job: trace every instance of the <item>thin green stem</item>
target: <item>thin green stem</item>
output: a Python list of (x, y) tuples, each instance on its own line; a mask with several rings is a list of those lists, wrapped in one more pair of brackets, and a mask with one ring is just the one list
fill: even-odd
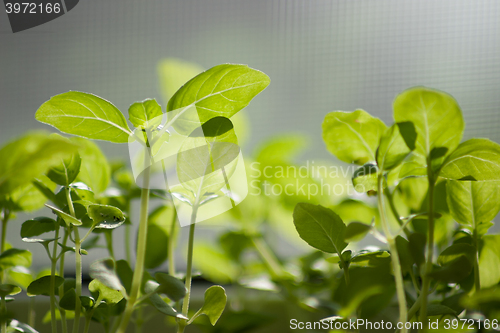
[(127, 262), (131, 263), (131, 249), (130, 238), (131, 228), (131, 224), (127, 224), (125, 227), (125, 231), (124, 235), (125, 239), (125, 246), (126, 258)]
[[(389, 224), (387, 220), (383, 191), (384, 177), (382, 173), (378, 177), (378, 206), (381, 220), (381, 224), (390, 249), (392, 265), (393, 267), (396, 286), (396, 291), (398, 300), (400, 321), (404, 325), (407, 319), (407, 310), (406, 297), (404, 287), (403, 276), (398, 253), (395, 241), (390, 231)], [(406, 333), (408, 329), (404, 328), (400, 332)]]
[[(189, 304), (191, 294), (192, 266), (194, 239), (195, 228), (196, 218), (198, 206), (196, 202), (192, 209), (191, 220), (189, 235), (188, 247), (187, 262), (187, 266), (185, 282), (185, 286), (187, 291), (183, 301), (182, 308), (182, 314), (187, 317), (188, 316)], [(187, 325), (187, 321), (183, 319), (179, 320), (178, 333), (182, 333)]]
[(147, 163), (146, 166), (143, 173), (143, 187), (141, 191), (141, 207), (137, 249), (135, 268), (133, 276), (131, 290), (124, 313), (117, 331), (119, 333), (124, 333), (127, 327), (134, 309), (134, 307), (139, 295), (144, 271), (144, 266), (146, 250), (148, 223), (149, 191), (150, 171)]
[(422, 278), (422, 284), (421, 295), (422, 299), (421, 303), (420, 320), (423, 324), (423, 328), (422, 332), (427, 332), (426, 318), (427, 320), (427, 310), (428, 296), (430, 285), (430, 274), (432, 270), (433, 259), (434, 243), (434, 194), (435, 182), (430, 159), (428, 159), (427, 164), (427, 173), (429, 185), (428, 202), (428, 228), (427, 251), (427, 256), (425, 266), (424, 274)]
[(4, 209), (3, 217), (2, 222), (2, 231), (0, 249), (0, 253), (4, 252), (6, 247), (6, 240), (7, 230), (7, 226), (10, 216), (10, 212), (8, 209)]
[(34, 310), (35, 304), (35, 297), (30, 297), (29, 303), (28, 314), (28, 325), (32, 327), (36, 326), (35, 325), (35, 321), (36, 317), (35, 316), (36, 314)]
[(5, 297), (1, 297), (1, 319), (0, 317), (1, 323), (1, 333), (7, 333), (7, 315), (6, 302)]
[[(62, 332), (64, 333), (68, 333), (67, 323), (66, 316), (66, 311), (60, 307), (59, 312), (60, 310), (61, 320)], [(59, 276), (64, 277), (65, 256), (65, 252), (61, 251), (59, 263)], [(62, 243), (64, 247), (65, 245), (66, 247), (67, 243), (69, 235), (68, 229), (66, 228)], [(59, 289), (59, 294), (61, 298), (64, 292), (64, 286), (62, 283)]]
[(113, 245), (113, 239), (112, 230), (108, 230), (104, 232), (105, 236), (107, 248), (107, 249), (111, 258), (115, 259)]
[(480, 281), (479, 260), (479, 243), (477, 230), (476, 225), (473, 234), (473, 241), (475, 250), (474, 267), (474, 274), (475, 288), (475, 292), (478, 292), (481, 288)]
[(174, 206), (173, 213), (173, 217), (169, 235), (168, 244), (168, 257), (169, 273), (171, 276), (175, 276), (176, 272), (175, 271), (175, 255), (176, 237), (177, 217), (177, 213), (175, 208)]
[(88, 333), (89, 331), (91, 321), (91, 317), (87, 316), (86, 316), (85, 320), (84, 333)]
[[(80, 297), (82, 293), (82, 273), (81, 248), (81, 244), (78, 227), (74, 226), (73, 228), (75, 247), (75, 271), (76, 287), (75, 294), (76, 292), (75, 316), (73, 326), (73, 333), (79, 333), (79, 321), (80, 317), (81, 307)], [(70, 188), (66, 186), (65, 190), (67, 202), (69, 209), (70, 213), (73, 217), (77, 217), (76, 216), (71, 196)]]
[(59, 225), (55, 232), (55, 240), (53, 243), (53, 249), (51, 257), (51, 268), (50, 291), (50, 300), (51, 320), (52, 332), (57, 333), (56, 309), (55, 288), (55, 280), (57, 260), (57, 248), (58, 246), (57, 241), (59, 237)]
[(403, 228), (403, 230), (407, 237), (411, 234), (409, 230), (407, 228), (407, 223), (404, 223), (401, 218), (400, 214), (398, 212), (394, 202), (393, 196), (388, 187), (387, 185), (387, 189), (385, 192), (387, 198), (389, 203), (390, 208), (399, 225)]

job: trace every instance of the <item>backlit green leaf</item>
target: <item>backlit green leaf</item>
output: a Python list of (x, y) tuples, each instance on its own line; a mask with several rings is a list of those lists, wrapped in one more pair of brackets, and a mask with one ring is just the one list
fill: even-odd
[(378, 191), (378, 170), (377, 165), (373, 162), (369, 162), (358, 168), (353, 174), (352, 179), (354, 188), (357, 192), (364, 193), (371, 191)]
[[(417, 135), (415, 149), (415, 154), (419, 155), (425, 158), (431, 157), (436, 160), (434, 163), (439, 166), (444, 159), (445, 155), (451, 153), (457, 146), (461, 140), (464, 128), (464, 123), (461, 110), (456, 101), (452, 96), (440, 91), (423, 87), (414, 87), (403, 92), (397, 96), (393, 104), (394, 112), (394, 118), (397, 123), (406, 122), (412, 122), (415, 127)], [(405, 137), (414, 135), (407, 131), (400, 132)]]
[[(69, 186), (76, 178), (80, 170), (81, 163), (81, 159), (78, 152), (74, 152), (74, 153), (67, 157), (62, 159), (60, 163), (47, 171), (47, 176), (50, 180), (59, 185), (65, 186)], [(63, 140), (67, 140), (67, 142), (71, 142), (68, 139), (64, 138), (57, 134), (53, 134), (53, 136), (61, 138)]]
[(95, 262), (91, 264), (90, 269), (90, 276), (94, 279), (96, 279), (106, 286), (114, 290), (118, 291), (124, 289), (124, 288), (119, 278), (115, 272), (115, 262), (111, 259), (103, 259)]
[(492, 287), (496, 285), (500, 282), (500, 235), (485, 235), (480, 242), (479, 263), (480, 278), (481, 288), (487, 288)]
[(122, 300), (123, 298), (123, 294), (119, 291), (110, 288), (105, 285), (98, 280), (94, 278), (89, 284), (89, 291), (93, 293), (98, 293), (99, 295), (98, 297), (106, 302), (111, 304), (115, 304)]
[[(397, 123), (388, 128), (380, 140), (380, 144), (377, 150), (377, 164), (381, 170), (391, 170), (400, 164), (408, 155), (411, 151), (415, 149), (416, 133), (413, 123), (409, 122), (405, 122), (401, 123)], [(405, 136), (401, 136), (401, 132), (405, 132)]]
[(36, 178), (33, 182), (25, 186), (20, 187), (11, 193), (10, 197), (16, 208), (21, 211), (29, 212), (37, 210), (43, 207), (44, 203), (46, 203), (48, 197), (47, 197), (45, 193), (41, 192), (40, 188), (43, 187), (42, 191), (46, 190), (52, 193), (47, 195), (53, 198), (53, 192), (56, 188), (56, 184), (54, 183), (44, 175), (40, 175), (37, 180)]
[(68, 227), (69, 226), (72, 224), (77, 226), (82, 224), (83, 223), (71, 215), (55, 207), (54, 207), (47, 204), (45, 206), (52, 210), (53, 212), (63, 220), (64, 220)]
[(314, 205), (306, 203), (300, 203), (296, 205), (293, 214), (293, 221), (300, 237), (310, 245), (315, 248), (328, 253), (337, 253), (340, 257), (342, 250), (348, 245), (344, 241), (346, 226), (339, 216), (329, 209), (318, 205)]
[(178, 301), (184, 297), (187, 291), (184, 283), (180, 280), (170, 275), (161, 272), (157, 272), (155, 275), (156, 280), (160, 285), (156, 292), (166, 294), (168, 298), (174, 301)]
[(200, 310), (191, 318), (190, 322), (197, 318), (201, 313), (209, 317), (210, 323), (214, 326), (222, 314), (226, 306), (227, 298), (224, 288), (216, 285), (209, 288), (205, 291), (204, 304)]
[(35, 132), (26, 135), (16, 140), (10, 142), (0, 149), (0, 180), (0, 196), (8, 194), (20, 187), (30, 184), (34, 178), (38, 177), (43, 174), (50, 168), (60, 163), (61, 159), (65, 158), (76, 151), (76, 146), (60, 138), (50, 136), (42, 132)]
[(349, 163), (354, 163), (360, 165), (376, 160), (376, 150), (382, 136), (387, 129), (386, 125), (379, 119), (373, 117), (363, 110), (357, 110), (353, 112), (334, 111), (330, 113), (326, 116), (322, 125), (323, 139), (326, 144), (328, 150), (340, 160)]
[(177, 90), (189, 80), (204, 71), (204, 68), (194, 63), (179, 59), (173, 58), (167, 58), (160, 61), (158, 65), (158, 73), (161, 91), (164, 101), (168, 101)]
[(455, 151), (450, 155), (446, 159), (442, 166), (439, 176), (447, 179), (485, 181), (500, 181), (500, 145), (487, 139), (469, 139), (459, 145)]
[(453, 217), (458, 223), (470, 225), (474, 228), (483, 222), (489, 222), (493, 220), (500, 210), (500, 183), (496, 182), (454, 181), (446, 181), (447, 202), (451, 213)]
[(223, 64), (214, 67), (196, 76), (181, 87), (172, 97), (169, 101), (167, 107), (167, 112), (169, 123), (174, 117), (178, 117), (191, 106), (196, 108), (200, 123), (202, 124), (215, 117), (224, 117), (229, 118), (242, 109), (247, 106), (252, 99), (269, 85), (270, 79), (266, 74), (245, 65), (231, 64)]
[(160, 206), (150, 214), (148, 221), (148, 230), (146, 247), (145, 266), (148, 269), (156, 268), (166, 261), (168, 255), (169, 235), (172, 223), (177, 223), (175, 219), (175, 208), (172, 206)]
[(372, 226), (364, 223), (358, 222), (352, 222), (347, 225), (345, 232), (344, 238), (345, 242), (355, 241), (359, 241), (360, 240), (371, 230)]
[(162, 116), (162, 111), (161, 107), (155, 99), (146, 99), (146, 100), (139, 102), (134, 103), (130, 106), (128, 111), (129, 115), (129, 120), (135, 127), (143, 129), (155, 129), (161, 124)]
[(37, 217), (27, 221), (22, 224), (21, 231), (21, 238), (29, 238), (43, 234), (48, 232), (55, 231), (59, 227), (55, 220), (47, 217)]
[(111, 175), (110, 167), (105, 156), (97, 145), (91, 141), (81, 138), (72, 138), (71, 141), (79, 145), (79, 153), (82, 159), (82, 162), (79, 175), (78, 175), (77, 180), (82, 182), (90, 187), (90, 188), (96, 195), (100, 194), (106, 190), (110, 181)]
[(14, 248), (12, 248), (5, 251), (0, 254), (0, 268), (4, 268), (16, 266), (20, 266), (29, 267), (32, 261), (32, 257), (31, 253), (27, 250), (23, 250)]
[(21, 292), (21, 288), (15, 285), (9, 284), (0, 284), (0, 297), (3, 298), (9, 295), (15, 295)]
[(93, 221), (95, 228), (112, 229), (116, 228), (124, 223), (125, 219), (123, 212), (119, 209), (115, 207), (106, 205), (92, 204), (88, 206), (87, 212), (89, 216)]
[(35, 118), (40, 122), (45, 123), (54, 127), (65, 133), (71, 134), (91, 139), (103, 140), (118, 143), (124, 143), (128, 142), (129, 135), (132, 133), (122, 113), (111, 103), (99, 97), (88, 93), (74, 91), (70, 91), (65, 93), (54, 96), (49, 100), (40, 106), (36, 113)]

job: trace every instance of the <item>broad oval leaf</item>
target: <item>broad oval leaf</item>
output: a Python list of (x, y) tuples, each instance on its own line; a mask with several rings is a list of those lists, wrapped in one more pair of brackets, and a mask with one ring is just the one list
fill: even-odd
[(346, 227), (344, 223), (336, 213), (329, 209), (322, 206), (305, 203), (300, 203), (295, 206), (293, 214), (293, 221), (299, 235), (306, 242), (313, 247), (322, 251), (330, 253), (336, 253), (340, 256), (342, 251), (347, 245), (344, 240)]
[(103, 259), (95, 262), (91, 264), (90, 269), (90, 276), (94, 279), (99, 281), (106, 286), (114, 290), (118, 291), (124, 289), (124, 288), (120, 280), (115, 271), (115, 262), (111, 259)]
[(347, 225), (344, 236), (344, 241), (347, 242), (354, 241), (358, 241), (360, 240), (371, 230), (372, 226), (361, 222), (352, 222)]
[[(29, 296), (41, 295), (50, 296), (51, 276), (44, 276), (35, 280), (28, 286), (27, 291)], [(57, 295), (57, 290), (61, 284), (63, 284), (64, 280), (65, 279), (57, 275), (53, 277), (54, 279), (54, 284), (55, 292)]]
[(91, 139), (103, 140), (118, 143), (127, 143), (129, 137), (132, 133), (122, 113), (111, 103), (97, 96), (87, 93), (74, 91), (71, 91), (54, 96), (39, 107), (36, 113), (35, 118), (39, 121), (52, 126), (58, 129), (62, 132), (79, 136)]
[[(422, 156), (421, 163), (425, 163), (426, 158), (430, 157), (436, 159), (435, 163), (439, 166), (444, 159), (444, 155), (449, 153), (455, 149), (461, 140), (464, 128), (464, 123), (461, 110), (454, 98), (448, 94), (437, 90), (423, 87), (415, 87), (407, 90), (398, 95), (394, 101), (394, 118), (397, 123), (406, 122), (413, 122), (417, 135), (415, 147), (415, 154)], [(401, 134), (405, 137), (413, 135), (412, 133), (404, 131)], [(431, 152), (436, 152), (436, 149), (442, 150), (442, 153), (431, 156)]]
[(162, 60), (158, 64), (158, 73), (161, 93), (164, 101), (168, 101), (179, 88), (194, 77), (204, 71), (204, 68), (197, 64), (180, 59), (172, 58), (167, 58)]
[(27, 250), (12, 248), (5, 251), (0, 254), (0, 268), (6, 268), (10, 267), (19, 266), (29, 267), (32, 262), (32, 257), (31, 253)]
[(33, 219), (25, 221), (22, 225), (21, 230), (21, 238), (29, 238), (43, 234), (49, 232), (54, 231), (59, 227), (56, 221), (50, 218), (46, 217), (37, 217)]
[(154, 129), (158, 127), (161, 123), (162, 117), (162, 111), (161, 107), (155, 99), (146, 99), (146, 100), (139, 102), (134, 103), (130, 106), (128, 111), (129, 115), (129, 119), (132, 124), (137, 128), (144, 129)]
[(15, 295), (21, 292), (21, 288), (18, 286), (10, 284), (0, 284), (0, 297), (3, 298), (10, 295)]
[(220, 286), (216, 285), (212, 286), (205, 291), (204, 301), (204, 305), (196, 313), (191, 319), (190, 323), (200, 315), (204, 313), (209, 319), (213, 327), (215, 325), (222, 314), (226, 306), (227, 298), (224, 288)]
[(22, 187), (18, 188), (10, 194), (10, 198), (14, 204), (15, 208), (11, 211), (20, 211), (29, 212), (37, 210), (43, 207), (49, 197), (54, 198), (54, 193), (52, 192), (56, 189), (56, 184), (54, 183), (44, 175), (40, 175), (38, 179), (34, 179), (32, 183)]
[(165, 273), (157, 272), (155, 275), (155, 277), (160, 286), (157, 290), (158, 293), (162, 293), (166, 294), (168, 298), (174, 301), (178, 301), (184, 297), (187, 291), (186, 287), (182, 281), (172, 276)]
[(328, 114), (325, 118), (322, 125), (322, 136), (328, 150), (340, 160), (349, 163), (354, 163), (362, 166), (364, 163), (376, 160), (376, 152), (380, 139), (387, 129), (387, 127), (380, 119), (373, 117), (364, 110), (357, 110), (353, 112), (334, 111)]
[(96, 204), (92, 204), (87, 207), (87, 212), (89, 216), (93, 221), (95, 228), (113, 229), (118, 227), (125, 222), (125, 216), (121, 210), (113, 206)]
[(169, 101), (167, 107), (167, 113), (169, 122), (175, 117), (179, 116), (190, 106), (196, 107), (197, 113), (201, 124), (203, 124), (212, 118), (220, 116), (229, 118), (242, 109), (247, 106), (252, 99), (269, 85), (270, 79), (266, 74), (245, 65), (233, 64), (221, 64), (201, 73), (182, 86), (172, 97)]
[(10, 142), (0, 149), (0, 180), (0, 196), (8, 194), (20, 187), (30, 184), (34, 178), (38, 177), (43, 174), (50, 168), (60, 163), (61, 159), (66, 158), (76, 151), (77, 147), (63, 139), (47, 135), (45, 132), (34, 132), (26, 135), (16, 140)]
[[(391, 170), (399, 165), (408, 155), (411, 151), (415, 149), (415, 144), (417, 135), (413, 123), (408, 122), (394, 124), (386, 130), (380, 141), (380, 144), (377, 150), (377, 163), (379, 168), (384, 171)], [(405, 136), (402, 136), (401, 133), (405, 133)]]
[[(48, 170), (47, 174), (46, 174), (49, 179), (55, 183), (62, 186), (69, 186), (76, 178), (80, 170), (81, 162), (80, 156), (78, 152), (74, 152), (74, 153), (67, 157), (62, 159), (60, 163)], [(69, 142), (69, 140), (57, 134), (52, 134), (52, 136), (58, 137)]]
[(172, 206), (160, 206), (150, 214), (148, 221), (148, 230), (146, 247), (145, 266), (148, 269), (152, 269), (157, 267), (164, 263), (167, 258), (169, 249), (168, 247), (169, 243), (169, 234), (172, 223), (178, 223), (175, 219), (175, 208)]
[(98, 280), (94, 278), (89, 284), (89, 291), (93, 293), (98, 293), (98, 299), (100, 299), (106, 301), (106, 303), (111, 304), (115, 304), (119, 302), (123, 299), (123, 294), (119, 291), (110, 288), (105, 285)]
[(480, 240), (479, 261), (479, 267), (481, 288), (487, 288), (492, 287), (500, 283), (500, 235), (497, 234), (493, 235), (486, 235)]
[(500, 210), (500, 182), (494, 182), (458, 181), (452, 181), (450, 180), (446, 182), (447, 201), (452, 217), (459, 223), (469, 225), (475, 228), (482, 223), (492, 221), (496, 216)]
[(76, 138), (71, 138), (71, 141), (79, 145), (79, 153), (82, 159), (82, 162), (77, 180), (89, 186), (92, 191), (97, 195), (103, 193), (107, 188), (110, 182), (111, 176), (111, 170), (108, 162), (105, 156), (97, 144), (87, 139), (74, 137)]
[(459, 145), (453, 153), (447, 157), (440, 170), (439, 176), (446, 179), (483, 181), (500, 181), (500, 145), (487, 139), (469, 139)]

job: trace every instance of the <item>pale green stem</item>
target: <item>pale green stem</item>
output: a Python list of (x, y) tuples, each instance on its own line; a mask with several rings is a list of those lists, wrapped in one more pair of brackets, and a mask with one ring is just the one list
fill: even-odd
[(131, 263), (131, 251), (130, 236), (131, 226), (132, 225), (128, 224), (125, 227), (125, 231), (124, 235), (125, 239), (125, 246), (126, 258), (127, 262)]
[(109, 254), (111, 258), (115, 259), (113, 247), (113, 241), (112, 230), (108, 230), (104, 233), (105, 235), (106, 243)]
[[(64, 333), (68, 333), (67, 323), (66, 316), (66, 311), (60, 307), (59, 312), (60, 310), (61, 320), (62, 332)], [(61, 255), (59, 262), (59, 275), (64, 278), (65, 253), (66, 252), (62, 251), (60, 257)], [(69, 233), (68, 229), (65, 229), (65, 233), (62, 242), (63, 246), (66, 246), (69, 235)], [(61, 298), (64, 292), (64, 286), (62, 283), (59, 289), (59, 297)]]
[(177, 219), (177, 215), (175, 207), (174, 208), (174, 215), (171, 226), (170, 230), (168, 248), (169, 275), (174, 276), (175, 276), (176, 272), (175, 271), (175, 259), (176, 231)]
[[(189, 233), (188, 249), (187, 262), (187, 266), (185, 282), (185, 286), (187, 291), (183, 301), (182, 308), (182, 314), (187, 317), (188, 316), (189, 304), (191, 292), (192, 268), (192, 264), (194, 241), (195, 225), (198, 206), (196, 202), (192, 208), (191, 221)], [(185, 328), (187, 325), (187, 320), (181, 319), (178, 324), (178, 333), (183, 333)]]
[(29, 326), (34, 327), (35, 325), (35, 318), (36, 320), (34, 308), (35, 306), (35, 297), (30, 297), (28, 312), (28, 324)]
[[(75, 312), (75, 316), (73, 324), (73, 333), (79, 333), (79, 324), (81, 309), (81, 304), (80, 297), (82, 293), (82, 271), (81, 248), (81, 244), (78, 227), (74, 226), (73, 228), (75, 245), (75, 271), (76, 287), (75, 294), (76, 292)], [(71, 196), (70, 188), (66, 187), (65, 189), (67, 202), (69, 207), (70, 213), (73, 217), (77, 217), (76, 216)]]
[(476, 226), (473, 233), (474, 245), (475, 249), (474, 268), (475, 291), (476, 292), (480, 291), (481, 287), (480, 282), (479, 259), (479, 245), (478, 243), (479, 241), (478, 238), (477, 230)]
[(7, 333), (7, 321), (6, 314), (7, 316), (6, 302), (5, 297), (1, 297), (1, 316), (2, 314), (1, 323), (1, 333)]
[(420, 320), (423, 324), (422, 332), (427, 332), (427, 310), (428, 296), (430, 285), (430, 274), (432, 271), (434, 244), (434, 193), (435, 183), (430, 159), (427, 160), (427, 173), (429, 185), (428, 204), (428, 228), (427, 251), (427, 259), (425, 266), (424, 274), (422, 278), (422, 282), (421, 295), (422, 299), (421, 303)]
[[(406, 297), (404, 288), (403, 277), (398, 253), (395, 241), (390, 231), (389, 224), (387, 220), (386, 211), (384, 202), (383, 187), (384, 177), (381, 173), (378, 177), (378, 206), (381, 220), (381, 224), (390, 249), (392, 265), (393, 267), (396, 286), (396, 291), (398, 300), (400, 321), (404, 325), (407, 319), (407, 310)], [(406, 333), (408, 329), (404, 328), (400, 332)]]
[(4, 212), (2, 222), (2, 233), (1, 238), (0, 253), (3, 253), (5, 250), (6, 246), (6, 242), (7, 226), (10, 215), (10, 214), (9, 210), (5, 209), (4, 208)]
[(404, 223), (401, 218), (394, 203), (393, 196), (388, 187), (387, 185), (387, 191), (385, 191), (389, 204), (391, 210), (399, 225), (400, 225), (407, 237), (411, 234), (409, 230), (407, 228), (407, 223)]
[(126, 330), (134, 309), (134, 307), (139, 295), (144, 271), (144, 265), (145, 259), (147, 238), (148, 222), (149, 191), (150, 170), (147, 164), (143, 174), (143, 188), (141, 191), (141, 207), (139, 227), (136, 259), (135, 268), (133, 276), (131, 290), (124, 313), (117, 331), (119, 333), (124, 333)]
[(56, 309), (55, 288), (55, 280), (57, 260), (57, 246), (58, 246), (57, 242), (59, 235), (59, 225), (55, 232), (55, 240), (53, 245), (53, 249), (51, 257), (51, 268), (50, 291), (50, 302), (51, 318), (52, 332), (57, 333)]

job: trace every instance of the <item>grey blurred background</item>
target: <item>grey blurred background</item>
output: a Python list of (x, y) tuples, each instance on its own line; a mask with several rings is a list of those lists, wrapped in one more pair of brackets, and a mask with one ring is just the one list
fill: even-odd
[[(83, 0), (66, 15), (38, 27), (12, 34), (5, 11), (0, 10), (0, 143), (31, 129), (49, 128), (34, 120), (34, 113), (41, 104), (53, 95), (70, 90), (91, 92), (111, 101), (125, 113), (129, 105), (135, 101), (151, 97), (161, 98), (158, 87), (157, 64), (161, 58), (175, 57), (198, 63), (206, 68), (225, 62), (243, 63), (266, 72), (272, 79), (270, 87), (253, 102), (249, 112), (251, 139), (244, 152), (249, 153), (258, 142), (272, 135), (285, 132), (299, 132), (310, 136), (312, 143), (304, 158), (330, 158), (321, 139), (321, 122), (328, 111), (362, 108), (388, 122), (392, 121), (392, 100), (401, 91), (414, 85), (424, 85), (443, 90), (453, 95), (462, 107), (466, 122), (465, 137), (487, 137), (500, 143), (500, 1), (436, 1), (430, 0), (418, 1), (396, 0), (374, 1), (222, 0), (144, 1), (122, 0), (107, 1)], [(127, 145), (100, 144), (110, 157), (127, 157)], [(18, 231), (13, 226), (9, 232), (9, 239), (18, 237)]]

